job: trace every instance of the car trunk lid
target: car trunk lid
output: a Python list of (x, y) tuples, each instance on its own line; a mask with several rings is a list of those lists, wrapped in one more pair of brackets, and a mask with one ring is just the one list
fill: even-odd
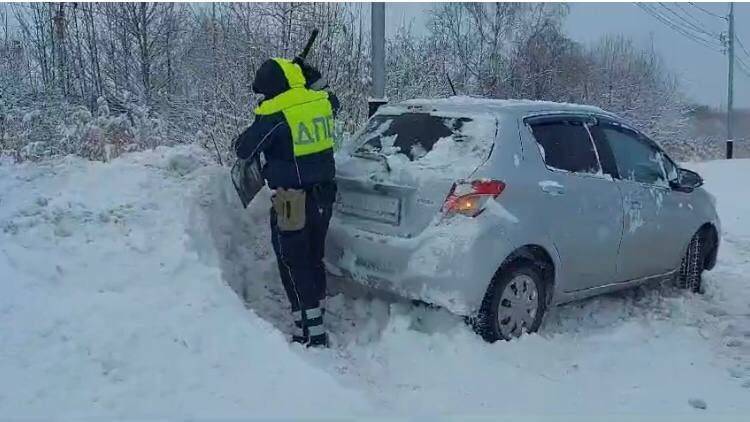
[(356, 147), (352, 154), (339, 160), (337, 174), (339, 193), (335, 207), (338, 218), (346, 225), (372, 232), (403, 237), (417, 236), (439, 213), (444, 200), (454, 182), (468, 178), (487, 160), (493, 147), (497, 129), (497, 120), (489, 114), (472, 115), (451, 113), (407, 111), (399, 114), (376, 114), (354, 140)]

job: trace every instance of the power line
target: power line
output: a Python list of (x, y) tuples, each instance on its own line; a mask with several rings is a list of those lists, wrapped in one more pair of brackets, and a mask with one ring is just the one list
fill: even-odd
[(676, 9), (659, 2), (660, 9), (650, 4), (644, 3), (635, 3), (639, 8), (659, 21), (685, 37), (712, 50), (721, 52), (725, 46), (729, 62), (728, 68), (727, 103), (727, 127), (726, 157), (730, 160), (733, 156), (733, 115), (734, 73), (735, 69), (750, 77), (750, 66), (740, 57), (736, 57), (734, 45), (738, 44), (750, 61), (750, 54), (734, 31), (734, 3), (729, 3), (729, 14), (726, 18), (722, 17), (692, 3), (690, 4), (708, 15), (726, 20), (728, 24), (728, 33), (726, 37), (709, 31), (705, 27), (702, 21), (680, 5)]
[(687, 28), (683, 25), (677, 23), (654, 8), (651, 7), (651, 5), (643, 3), (637, 3), (635, 4), (647, 13), (675, 31), (697, 43), (716, 51), (720, 51), (720, 45), (716, 44), (712, 44), (712, 40), (708, 40), (704, 38), (699, 34), (695, 33), (691, 28)]
[[(695, 21), (686, 18), (683, 14), (679, 13), (675, 10), (668, 6), (663, 3), (659, 3), (660, 6), (668, 11), (675, 16), (680, 20), (686, 24), (688, 28), (698, 33), (706, 35), (713, 38), (718, 38), (718, 34), (712, 33), (704, 29), (705, 25), (701, 22), (688, 13), (684, 12), (687, 15), (692, 19), (696, 19)], [(680, 4), (675, 4), (683, 11)]]
[(647, 13), (672, 29), (691, 40), (705, 47), (718, 52), (721, 52), (721, 44), (712, 44), (712, 40), (707, 40), (690, 30), (690, 29), (676, 23), (655, 9), (651, 9), (649, 4), (644, 3), (634, 3), (640, 8)]
[(697, 16), (694, 15), (689, 7), (682, 3), (672, 3), (694, 22), (698, 23), (701, 27), (705, 25), (701, 18)]
[(708, 10), (692, 2), (689, 2), (690, 5), (705, 13), (709, 15), (726, 21), (727, 19), (726, 17), (715, 13)]
[(750, 52), (746, 48), (739, 37), (740, 36), (735, 35), (735, 39), (740, 47), (741, 47), (742, 51), (750, 58)]
[(743, 72), (746, 76), (750, 77), (750, 66), (739, 57), (735, 57), (736, 65), (737, 68)]

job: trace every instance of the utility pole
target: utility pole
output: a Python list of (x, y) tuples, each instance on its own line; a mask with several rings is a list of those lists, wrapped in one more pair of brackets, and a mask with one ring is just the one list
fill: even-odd
[(373, 2), (371, 5), (371, 50), (372, 72), (372, 95), (368, 102), (368, 115), (372, 116), (382, 104), (388, 103), (385, 97), (385, 4), (382, 2)]
[(3, 3), (4, 21), (4, 46), (7, 51), (8, 48), (8, 7), (7, 3)]
[(727, 117), (726, 128), (727, 132), (726, 151), (726, 158), (729, 159), (733, 158), (733, 108), (734, 74), (734, 43), (735, 39), (734, 28), (734, 3), (730, 1), (729, 5), (730, 9), (728, 19), (729, 24), (727, 44), (728, 62), (728, 87), (727, 110)]

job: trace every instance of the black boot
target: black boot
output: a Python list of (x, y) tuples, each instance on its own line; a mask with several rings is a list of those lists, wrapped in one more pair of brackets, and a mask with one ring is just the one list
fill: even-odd
[(327, 333), (323, 333), (323, 334), (315, 336), (311, 336), (309, 341), (307, 344), (308, 347), (325, 348), (329, 346)]
[(293, 343), (297, 343), (305, 345), (308, 345), (309, 341), (309, 339), (303, 336), (292, 335), (292, 341)]

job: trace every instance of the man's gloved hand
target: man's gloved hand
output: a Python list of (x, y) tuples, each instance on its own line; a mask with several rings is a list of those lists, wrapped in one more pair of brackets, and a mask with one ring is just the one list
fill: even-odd
[(300, 67), (305, 78), (306, 82), (306, 87), (309, 89), (317, 82), (322, 78), (322, 75), (318, 69), (313, 66), (308, 64), (303, 61), (296, 62)]
[[(306, 88), (316, 90), (325, 90), (328, 88), (328, 84), (318, 69), (313, 66), (308, 64), (303, 61), (297, 61), (297, 63), (300, 67), (306, 80)], [(340, 107), (340, 102), (337, 96), (332, 92), (327, 90), (334, 114), (337, 114)]]

